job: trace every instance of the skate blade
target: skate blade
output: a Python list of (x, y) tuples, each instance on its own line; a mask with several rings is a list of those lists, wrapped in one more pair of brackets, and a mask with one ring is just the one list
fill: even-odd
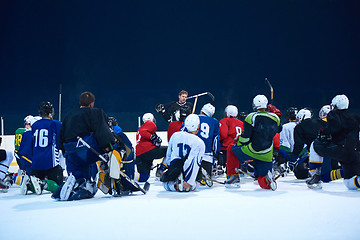
[(311, 189), (318, 190), (322, 189), (322, 184), (310, 184), (312, 185), (307, 184), (308, 188)]

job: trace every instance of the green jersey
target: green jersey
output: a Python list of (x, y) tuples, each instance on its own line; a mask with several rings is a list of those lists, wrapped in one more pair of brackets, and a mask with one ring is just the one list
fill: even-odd
[(238, 140), (238, 145), (240, 145), (242, 152), (255, 159), (267, 162), (271, 162), (273, 155), (273, 139), (276, 133), (281, 133), (282, 127), (279, 117), (277, 115), (263, 111), (257, 111), (249, 114), (246, 118), (243, 125), (244, 130)]
[(15, 132), (15, 141), (14, 139), (15, 150), (18, 150), (19, 149), (22, 138), (23, 133), (29, 129), (23, 128), (18, 128)]

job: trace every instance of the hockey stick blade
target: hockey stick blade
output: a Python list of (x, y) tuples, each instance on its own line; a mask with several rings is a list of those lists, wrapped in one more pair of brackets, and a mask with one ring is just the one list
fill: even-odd
[(209, 92), (207, 92), (207, 94), (212, 100), (213, 102), (215, 99), (214, 95)]
[[(140, 191), (145, 194), (146, 194), (147, 191), (140, 187), (139, 184), (132, 179), (129, 178), (126, 174), (121, 171), (120, 170), (120, 175), (123, 177), (131, 184)], [(88, 148), (103, 161), (106, 162), (108, 162), (108, 160), (107, 160), (93, 148), (85, 141), (80, 137), (78, 136), (77, 138), (82, 144)], [(149, 186), (146, 187), (149, 189)]]
[(273, 101), (273, 88), (271, 84), (267, 78), (265, 78), (265, 83), (269, 86), (271, 94), (271, 101)]

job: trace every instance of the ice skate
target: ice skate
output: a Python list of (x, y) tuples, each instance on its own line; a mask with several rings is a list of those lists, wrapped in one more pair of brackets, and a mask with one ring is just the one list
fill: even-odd
[(321, 176), (317, 174), (314, 174), (312, 177), (307, 180), (306, 179), (306, 183), (308, 187), (308, 188), (313, 189), (322, 189), (322, 185)]
[(268, 171), (267, 175), (266, 176), (266, 180), (268, 183), (271, 189), (271, 190), (275, 191), (277, 188), (277, 184), (271, 171)]
[(240, 188), (240, 179), (238, 174), (233, 174), (235, 175), (229, 175), (227, 176), (227, 180), (225, 182), (225, 187), (228, 188)]
[(205, 185), (209, 187), (212, 187), (213, 185), (213, 181), (204, 168), (201, 168), (201, 172), (202, 178), (200, 182), (201, 185)]
[(306, 183), (308, 187), (308, 188), (313, 189), (322, 189), (321, 172), (321, 168), (316, 168), (315, 170), (311, 171), (310, 172), (311, 177), (307, 180), (306, 179)]
[(9, 174), (5, 174), (7, 175), (3, 178), (5, 179), (0, 180), (0, 188), (1, 192), (7, 192), (10, 187), (11, 187), (13, 183), (13, 178), (12, 180), (13, 174), (11, 173)]
[(34, 188), (34, 190), (37, 195), (41, 195), (42, 193), (43, 185), (42, 181), (38, 178), (34, 176), (30, 176), (30, 184), (32, 184)]
[(156, 168), (157, 168), (156, 171), (155, 175), (159, 180), (161, 177), (164, 173), (164, 172), (167, 168), (167, 166), (163, 163), (161, 163), (157, 165)]
[(7, 192), (10, 186), (7, 184), (6, 183), (6, 182), (0, 179), (0, 191), (3, 192)]
[(30, 178), (26, 173), (23, 178), (22, 182), (20, 186), (20, 193), (23, 195), (27, 195), (27, 193), (30, 188)]
[(275, 178), (275, 179), (281, 176), (286, 176), (287, 171), (286, 170), (286, 166), (285, 162), (284, 164), (275, 163), (273, 166), (273, 174)]

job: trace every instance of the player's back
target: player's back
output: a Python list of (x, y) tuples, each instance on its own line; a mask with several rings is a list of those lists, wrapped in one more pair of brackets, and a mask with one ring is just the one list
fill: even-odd
[(58, 137), (60, 129), (61, 124), (58, 120), (46, 119), (43, 118), (33, 124), (32, 129), (33, 147), (33, 151), (32, 168), (36, 170), (46, 170), (54, 167), (60, 163), (59, 158)]
[(240, 120), (236, 118), (224, 118), (220, 120), (220, 140), (222, 144), (221, 148), (223, 149), (221, 150), (226, 150), (228, 146), (236, 141), (237, 139), (241, 134), (243, 130), (243, 122)]
[(212, 150), (213, 142), (216, 137), (219, 136), (220, 132), (220, 128), (219, 121), (216, 119), (212, 117), (207, 116), (199, 115), (200, 123), (200, 128), (197, 134), (200, 138), (204, 141), (206, 148), (205, 152), (211, 152)]

